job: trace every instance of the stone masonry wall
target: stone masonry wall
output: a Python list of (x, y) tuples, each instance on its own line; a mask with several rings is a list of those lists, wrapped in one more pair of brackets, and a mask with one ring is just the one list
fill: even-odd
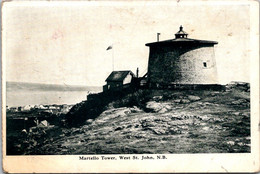
[(161, 48), (159, 47), (151, 47), (150, 50), (149, 63), (148, 72), (149, 74), (148, 79), (151, 83), (182, 84), (218, 84), (217, 76), (216, 61), (215, 63), (214, 49), (213, 45), (211, 46), (170, 46)]

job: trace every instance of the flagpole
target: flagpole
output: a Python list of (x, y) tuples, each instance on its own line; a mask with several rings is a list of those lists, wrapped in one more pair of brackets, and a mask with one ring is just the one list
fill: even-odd
[(114, 72), (114, 48), (112, 48), (112, 69)]

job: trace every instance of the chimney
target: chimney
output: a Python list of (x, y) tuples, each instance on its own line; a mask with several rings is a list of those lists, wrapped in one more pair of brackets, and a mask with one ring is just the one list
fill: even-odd
[(160, 33), (157, 33), (157, 42), (159, 42), (159, 39)]
[(136, 75), (137, 79), (139, 75), (139, 68), (137, 66)]

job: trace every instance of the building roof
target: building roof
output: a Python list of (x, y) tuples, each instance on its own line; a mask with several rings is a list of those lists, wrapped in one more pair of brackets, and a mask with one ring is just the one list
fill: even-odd
[(177, 45), (192, 44), (196, 45), (206, 44), (211, 45), (218, 44), (218, 42), (214, 41), (203, 40), (199, 40), (195, 39), (187, 38), (188, 33), (187, 33), (184, 31), (182, 26), (181, 25), (179, 30), (175, 35), (175, 39), (166, 40), (162, 41), (149, 43), (145, 44), (147, 46), (170, 45)]
[(217, 44), (219, 43), (215, 41), (201, 40), (194, 39), (188, 38), (176, 38), (178, 39), (163, 40), (165, 41), (155, 42), (144, 44), (147, 46), (165, 45), (171, 45), (176, 44), (174, 45), (179, 44), (177, 45), (186, 44), (210, 44), (215, 45), (213, 44)]
[(115, 71), (111, 72), (111, 74), (107, 77), (106, 81), (119, 82), (123, 81), (128, 74), (131, 73), (129, 74), (134, 75), (132, 71), (128, 70), (126, 71)]
[(179, 31), (175, 34), (184, 34), (188, 35), (189, 34), (182, 30)]

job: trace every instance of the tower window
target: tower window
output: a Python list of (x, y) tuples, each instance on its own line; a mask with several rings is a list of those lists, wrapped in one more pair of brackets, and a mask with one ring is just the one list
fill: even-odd
[(203, 62), (203, 66), (206, 67), (207, 67), (207, 63), (205, 62)]

